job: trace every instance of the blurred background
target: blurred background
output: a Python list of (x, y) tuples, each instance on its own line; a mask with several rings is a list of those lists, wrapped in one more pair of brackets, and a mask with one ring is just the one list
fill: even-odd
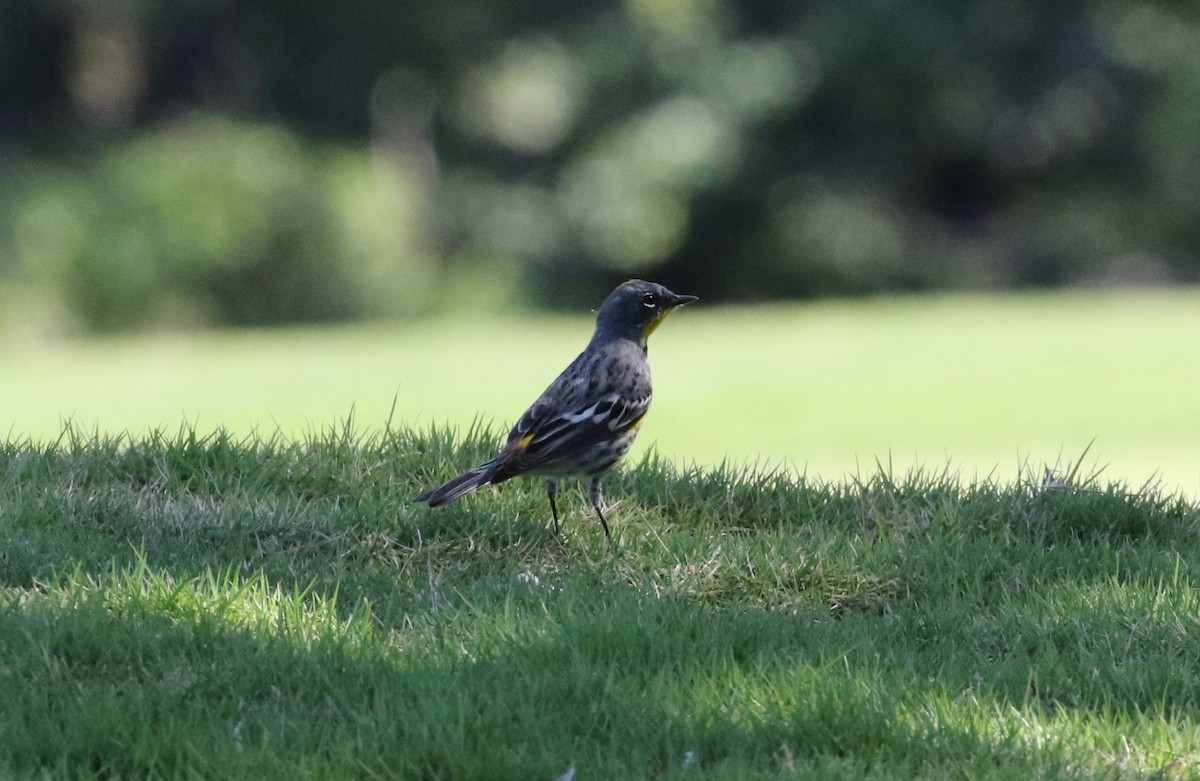
[(0, 337), (21, 349), (96, 336), (203, 332), (207, 329), (374, 322), (407, 324), (466, 310), (474, 315), (588, 311), (622, 278), (644, 276), (701, 296), (707, 306), (822, 299), (867, 301), (885, 294), (1173, 287), (1200, 281), (1200, 12), (1193, 4), (1131, 0), (1047, 3), (1030, 0), (661, 0), (512, 2), (508, 0), (356, 0), (347, 4), (296, 0), (33, 0), (0, 4)]
[(1031, 0), (819, 0), (769, 3), (728, 0), (627, 0), (623, 3), (357, 0), (353, 3), (129, 0), (38, 0), (0, 5), (0, 271), (7, 328), (51, 333), (346, 320), (421, 315), (486, 279), (487, 306), (588, 307), (627, 275), (664, 278), (711, 301), (868, 294), (877, 292), (1196, 281), (1200, 273), (1200, 12), (1190, 4), (1145, 2), (1041, 3)]

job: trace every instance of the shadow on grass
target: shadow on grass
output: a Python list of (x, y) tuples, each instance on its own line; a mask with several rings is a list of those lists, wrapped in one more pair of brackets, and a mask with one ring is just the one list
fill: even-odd
[[(573, 765), (589, 777), (660, 778), (702, 769), (731, 775), (781, 773), (806, 768), (865, 777), (896, 777), (1005, 768), (1009, 777), (1084, 777), (1055, 746), (1031, 746), (1016, 729), (999, 731), (980, 714), (957, 705), (938, 682), (895, 673), (885, 661), (863, 666), (830, 653), (829, 636), (842, 628), (779, 614), (695, 606), (670, 599), (653, 601), (610, 583), (525, 584), (507, 597), (507, 620), (498, 623), (496, 610), (448, 606), (444, 625), (382, 634), (367, 621), (335, 639), (307, 636), (300, 624), (251, 626), (196, 607), (154, 584), (161, 575), (144, 568), (137, 577), (109, 584), (108, 591), (70, 589), (0, 611), (4, 688), (12, 693), (0, 748), (0, 768), (34, 773), (47, 769), (112, 776), (282, 777), (291, 773), (430, 778), (552, 779)], [(269, 595), (272, 587), (265, 579), (250, 597)], [(852, 633), (856, 643), (867, 640), (861, 627)]]

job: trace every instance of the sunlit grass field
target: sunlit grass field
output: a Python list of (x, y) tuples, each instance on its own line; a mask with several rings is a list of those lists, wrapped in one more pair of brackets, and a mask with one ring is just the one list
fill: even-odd
[[(563, 536), (554, 535), (540, 483), (522, 478), (433, 511), (411, 497), (489, 456), (507, 424), (588, 338), (588, 317), (470, 322), (467, 314), (423, 326), (286, 331), (5, 347), (0, 408), (12, 418), (0, 459), (0, 778), (445, 779), (579, 781), (590, 779), (1196, 779), (1200, 766), (1200, 510), (1185, 490), (1196, 483), (1198, 295), (1191, 292), (894, 301), (852, 305), (683, 310), (657, 332), (651, 346), (659, 392), (642, 450), (606, 481), (613, 540), (606, 540), (581, 491), (563, 487)], [(1158, 469), (1166, 491), (1129, 489)], [(1047, 481), (1040, 460), (1065, 467)]]
[[(651, 345), (657, 396), (634, 455), (651, 447), (680, 464), (771, 463), (829, 479), (870, 474), (881, 461), (900, 474), (915, 465), (972, 475), (1014, 478), (1022, 467), (1075, 459), (1087, 450), (1087, 466), (1136, 487), (1157, 479), (1168, 489), (1200, 495), (1200, 290), (920, 298), (726, 308), (699, 304), (677, 313), (654, 335)], [(477, 417), (498, 427), (508, 425), (577, 352), (590, 336), (591, 315), (503, 319), (464, 309), (433, 323), (126, 338), (54, 345), (7, 343), (0, 352), (0, 433), (46, 441), (57, 437), (64, 420), (103, 432), (174, 430), (186, 421), (198, 429), (297, 435), (340, 424), (352, 410), (361, 431), (381, 430), (390, 417), (394, 424), (453, 423), (464, 427)]]
[(563, 493), (564, 538), (553, 535), (541, 486), (521, 479), (434, 511), (410, 501), (416, 490), (468, 466), (496, 446), (497, 433), (467, 437), (399, 428), (371, 438), (331, 430), (297, 442), (198, 435), (190, 430), (133, 442), (74, 433), (52, 446), (0, 445), (0, 778), (617, 780), (642, 779), (1092, 779), (1186, 781), (1200, 773), (1200, 595), (1197, 550), (1200, 514), (1192, 504), (1088, 481), (1044, 490), (1036, 479), (1003, 486), (925, 474), (832, 484), (737, 469), (681, 471), (653, 458), (639, 460), (608, 480), (613, 541), (606, 540), (579, 491)]

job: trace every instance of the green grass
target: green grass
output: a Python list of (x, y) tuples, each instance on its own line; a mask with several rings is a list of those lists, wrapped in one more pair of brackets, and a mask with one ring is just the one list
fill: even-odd
[(931, 470), (828, 483), (771, 470), (677, 468), (650, 455), (607, 481), (614, 541), (607, 544), (580, 491), (563, 492), (565, 540), (552, 535), (539, 482), (520, 479), (435, 511), (408, 501), (419, 489), (487, 456), (500, 432), (395, 429), (364, 436), (347, 426), (297, 439), (159, 432), (140, 437), (96, 437), (71, 429), (52, 444), (16, 439), (0, 445), (0, 757), (3, 778), (281, 778), (556, 779), (574, 766), (576, 779), (941, 779), (1187, 779), (1200, 772), (1200, 510), (1177, 496), (1138, 492), (1066, 471), (1059, 488), (1043, 489), (1040, 475), (1012, 483), (969, 481)]
[[(1105, 476), (1137, 486), (1152, 478), (1200, 497), (1200, 410), (1195, 391), (1200, 382), (1200, 290), (919, 298), (843, 303), (726, 308), (698, 304), (677, 314), (655, 334), (651, 348), (657, 398), (634, 455), (656, 446), (660, 455), (682, 463), (783, 463), (830, 481), (873, 472), (877, 459), (902, 472), (915, 465), (1013, 479), (1023, 467), (1077, 458), (1091, 443), (1089, 468), (1106, 467)], [(591, 316), (499, 320), (467, 310), (450, 319), (417, 325), (164, 336), (0, 347), (0, 433), (52, 442), (67, 417), (83, 428), (140, 432), (192, 421), (200, 431), (275, 432), (295, 437), (336, 424), (354, 407), (360, 426), (380, 431), (395, 405), (394, 422), (420, 426), (448, 420), (464, 427), (479, 415), (498, 426), (509, 425), (586, 342)]]

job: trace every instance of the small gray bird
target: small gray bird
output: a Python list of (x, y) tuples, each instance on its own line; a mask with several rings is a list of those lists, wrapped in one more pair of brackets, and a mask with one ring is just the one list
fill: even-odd
[(522, 474), (544, 475), (556, 533), (560, 530), (556, 502), (558, 477), (590, 477), (590, 499), (607, 537), (612, 537), (602, 510), (601, 477), (629, 451), (652, 400), (651, 374), (647, 356), (647, 338), (674, 308), (697, 300), (696, 296), (677, 294), (656, 283), (633, 279), (618, 286), (604, 301), (597, 315), (595, 331), (588, 346), (550, 385), (516, 423), (499, 455), (441, 486), (422, 493), (417, 499), (433, 507), (447, 504), (487, 484), (497, 484)]

